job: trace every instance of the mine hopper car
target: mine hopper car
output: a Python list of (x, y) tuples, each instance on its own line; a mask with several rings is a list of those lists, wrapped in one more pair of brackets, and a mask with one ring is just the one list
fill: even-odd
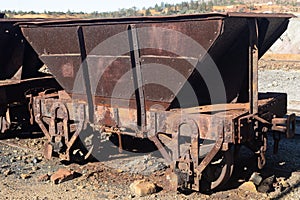
[[(262, 169), (266, 161), (265, 154), (266, 150), (267, 132), (273, 131), (275, 135), (284, 131), (291, 138), (294, 131), (294, 119), (292, 115), (285, 119), (287, 104), (287, 95), (278, 93), (258, 94), (258, 60), (286, 29), (291, 15), (234, 13), (218, 14), (208, 14), (160, 17), (149, 17), (106, 19), (84, 19), (27, 23), (21, 23), (22, 32), (64, 90), (48, 94), (43, 92), (33, 98), (32, 105), (36, 121), (44, 132), (49, 141), (45, 148), (45, 157), (50, 158), (54, 153), (69, 161), (78, 151), (78, 143), (85, 145), (86, 150), (80, 149), (82, 158), (87, 158), (91, 155), (97, 157), (99, 152), (95, 150), (94, 139), (108, 135), (116, 135), (119, 139), (119, 147), (122, 148), (122, 138), (127, 135), (137, 138), (146, 138), (153, 142), (170, 167), (167, 177), (171, 189), (186, 188), (196, 190), (217, 188), (225, 184), (231, 176), (234, 164), (234, 152), (242, 145), (249, 147), (257, 156), (257, 166)], [(277, 149), (278, 142), (274, 144)]]
[(10, 19), (2, 18), (0, 21), (0, 132), (5, 132), (8, 130), (20, 130), (26, 127), (26, 130), (32, 124), (34, 123), (34, 119), (31, 117), (30, 110), (28, 110), (28, 99), (25, 95), (35, 94), (46, 89), (53, 88), (57, 89), (61, 88), (52, 75), (39, 72), (39, 69), (43, 66), (43, 62), (39, 58), (35, 51), (31, 47), (23, 36), (19, 26), (15, 25), (18, 22), (31, 20), (33, 19)]

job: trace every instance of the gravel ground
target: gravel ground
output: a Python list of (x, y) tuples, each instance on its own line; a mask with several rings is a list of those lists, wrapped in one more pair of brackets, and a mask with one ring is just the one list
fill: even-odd
[[(56, 199), (88, 199), (225, 199), (275, 199), (279, 198), (290, 199), (297, 199), (300, 194), (299, 183), (300, 185), (300, 148), (295, 148), (300, 142), (300, 136), (297, 136), (293, 139), (282, 139), (279, 146), (279, 153), (274, 155), (271, 148), (267, 152), (267, 164), (263, 170), (258, 171), (255, 165), (255, 157), (247, 148), (242, 148), (240, 155), (236, 163), (233, 176), (225, 190), (216, 192), (212, 194), (203, 194), (194, 192), (189, 194), (184, 194), (163, 190), (166, 185), (164, 177), (165, 170), (158, 167), (154, 169), (153, 164), (160, 165), (160, 159), (150, 156), (141, 156), (131, 157), (103, 162), (88, 163), (84, 165), (74, 164), (63, 164), (56, 158), (49, 160), (42, 158), (36, 145), (34, 145), (35, 152), (24, 149), (21, 149), (0, 144), (0, 189), (0, 199), (41, 199), (45, 200)], [(263, 179), (274, 176), (275, 180), (271, 192), (265, 193), (246, 191), (238, 188), (243, 182), (247, 182), (253, 172), (259, 172)], [(129, 185), (136, 180), (142, 179), (147, 179), (154, 183), (160, 188), (157, 193), (143, 197), (136, 197), (130, 192)], [(40, 176), (46, 174), (52, 174), (59, 168), (65, 168), (76, 172), (77, 175), (71, 180), (63, 182), (59, 184), (54, 184), (48, 180), (43, 182), (37, 181)], [(26, 139), (17, 139), (13, 138), (8, 140), (8, 142), (13, 142), (20, 145), (32, 148), (31, 144), (38, 143), (43, 143), (44, 138)], [(270, 134), (268, 145), (271, 147), (273, 140)], [(28, 177), (22, 179), (22, 174), (27, 174)], [(136, 173), (138, 168), (140, 173)], [(135, 169), (132, 171), (127, 169)]]
[(258, 86), (260, 92), (280, 92), (287, 93), (288, 95), (288, 109), (299, 109), (300, 111), (300, 103), (297, 104), (297, 101), (300, 102), (300, 70), (288, 70), (290, 71), (284, 70), (260, 70), (259, 73), (259, 82)]

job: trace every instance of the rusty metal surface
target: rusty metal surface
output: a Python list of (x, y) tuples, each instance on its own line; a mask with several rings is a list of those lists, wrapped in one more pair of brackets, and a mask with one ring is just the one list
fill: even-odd
[[(49, 141), (46, 156), (50, 157), (55, 150), (63, 159), (70, 160), (74, 149), (79, 142), (78, 138), (88, 132), (93, 135), (114, 134), (118, 136), (120, 151), (122, 147), (122, 136), (127, 135), (139, 138), (148, 138), (153, 142), (171, 167), (170, 187), (176, 189), (181, 186), (200, 191), (201, 178), (208, 178), (208, 189), (213, 189), (223, 184), (230, 178), (233, 167), (233, 159), (232, 146), (242, 144), (247, 146), (257, 155), (257, 165), (260, 169), (265, 165), (266, 133), (273, 130), (288, 131), (290, 136), (294, 131), (294, 120), (292, 116), (283, 121), (282, 117), (286, 112), (286, 95), (273, 93), (257, 94), (257, 61), (284, 31), (291, 15), (239, 14), (220, 14), (191, 15), (170, 17), (153, 17), (114, 19), (68, 20), (27, 23), (22, 24), (22, 32), (65, 90), (53, 93), (41, 92), (31, 100), (35, 121), (39, 124)], [(211, 105), (210, 93), (199, 70), (209, 67), (209, 58), (205, 52), (209, 54), (219, 70), (225, 85), (226, 101), (219, 99)], [(180, 109), (176, 98), (182, 97), (189, 100), (185, 93), (189, 83), (195, 92), (200, 105), (187, 101)], [(204, 51), (197, 55), (190, 54), (194, 49), (182, 42), (181, 37), (173, 32), (182, 34), (191, 38), (203, 47)], [(116, 43), (110, 42), (108, 52), (96, 46), (120, 33), (125, 33)], [(171, 72), (158, 68), (163, 65), (169, 67), (183, 76), (186, 81), (180, 82)], [(174, 87), (172, 92), (155, 82), (157, 77), (164, 79)], [(209, 170), (211, 162), (221, 160), (221, 164), (217, 166), (222, 172), (216, 175)], [(80, 73), (82, 87), (80, 91), (74, 89), (75, 77)], [(115, 94), (114, 90), (118, 84), (128, 87)], [(83, 157), (88, 158), (94, 149), (89, 149)], [(180, 55), (175, 53), (175, 49), (180, 49)], [(126, 49), (120, 55), (119, 48)], [(280, 123), (286, 123), (285, 127), (280, 127)], [(96, 85), (91, 81), (99, 79)], [(80, 67), (82, 63), (84, 68), (81, 73)], [(163, 34), (156, 31), (161, 28)], [(209, 176), (215, 177), (209, 180)], [(162, 48), (168, 46), (167, 50)], [(231, 101), (237, 98), (236, 102)]]
[(256, 17), (263, 18), (279, 18), (277, 17), (284, 18), (289, 18), (296, 17), (295, 15), (286, 13), (273, 13), (275, 14), (267, 13), (247, 13), (231, 12), (227, 12), (228, 16), (233, 17), (241, 17), (258, 18)]
[[(227, 156), (228, 160), (224, 161), (226, 165), (220, 165), (222, 173), (216, 176), (216, 180), (211, 183), (211, 189), (216, 188), (227, 181), (232, 173), (233, 161), (229, 152), (231, 144), (245, 144), (256, 153), (259, 168), (263, 167), (266, 161), (265, 155), (266, 147), (266, 130), (272, 126), (272, 119), (268, 117), (276, 113), (281, 114), (286, 108), (284, 104), (287, 95), (270, 93), (271, 94), (261, 94), (258, 103), (259, 115), (265, 117), (265, 119), (261, 118), (256, 114), (249, 114), (248, 110), (249, 104), (226, 105), (228, 109), (221, 109), (217, 105), (204, 108), (215, 112), (209, 113), (201, 113), (203, 109), (199, 108), (191, 108), (193, 112), (181, 112), (177, 110), (170, 111), (154, 110), (147, 112), (147, 133), (140, 132), (138, 128), (136, 109), (113, 108), (100, 105), (95, 105), (93, 131), (97, 134), (108, 133), (117, 134), (120, 142), (123, 135), (128, 135), (143, 138), (145, 137), (153, 141), (156, 146), (168, 163), (171, 165), (172, 173), (169, 177), (170, 187), (176, 189), (179, 187), (186, 187), (200, 191), (200, 182), (203, 174), (208, 173), (206, 169), (212, 161), (220, 152)], [(72, 149), (81, 133), (81, 132), (87, 129), (86, 120), (89, 117), (86, 111), (88, 106), (86, 102), (73, 100), (64, 92), (51, 94), (43, 93), (33, 99), (33, 107), (36, 121), (40, 126), (51, 144), (51, 148), (47, 145), (46, 157), (51, 157), (52, 151), (58, 151), (61, 159), (70, 160), (72, 155)], [(189, 151), (182, 151), (182, 138), (186, 138), (190, 145)], [(203, 144), (200, 140), (210, 140), (214, 141), (211, 147)], [(165, 133), (166, 140), (162, 140), (160, 135)], [(182, 129), (183, 125), (189, 127), (189, 129)], [(256, 127), (256, 122), (261, 125)], [(254, 140), (255, 135), (259, 136)], [(63, 98), (59, 98), (61, 94)], [(205, 150), (208, 146), (209, 150)]]
[[(79, 48), (77, 44), (73, 42), (77, 40), (73, 34), (76, 29), (76, 24), (70, 27), (46, 27), (42, 29), (28, 29), (24, 28), (24, 31), (30, 41), (33, 37), (32, 44), (41, 55), (41, 58), (47, 65), (67, 92), (72, 93), (75, 78), (81, 63), (79, 57)], [(112, 97), (112, 91), (117, 82), (123, 85), (128, 85), (129, 88), (133, 88), (133, 83), (130, 77), (120, 78), (127, 72), (131, 70), (131, 62), (129, 57), (118, 55), (114, 57), (114, 52), (104, 52), (106, 55), (89, 55), (88, 60), (89, 66), (96, 66), (98, 71), (103, 72), (96, 91), (96, 96), (105, 97)], [(118, 25), (113, 26), (107, 25), (83, 26), (83, 31), (85, 35), (87, 52), (90, 52), (98, 44), (116, 34), (127, 30), (127, 25)], [(142, 64), (145, 65), (149, 63), (164, 64), (179, 71), (187, 79), (193, 70), (193, 66), (187, 65), (187, 61), (179, 58), (178, 56), (170, 58), (160, 52), (155, 52), (148, 50), (141, 50), (141, 56)], [(149, 84), (145, 88), (145, 99), (151, 101), (158, 101), (165, 102), (170, 104), (176, 95), (158, 85)], [(201, 31), (198, 27), (189, 26), (188, 21), (172, 27), (175, 30), (183, 30), (189, 34)], [(209, 47), (211, 42), (202, 38), (202, 34), (217, 36), (212, 33), (221, 31), (213, 29), (209, 32), (202, 28), (202, 33), (195, 35), (197, 40), (202, 39), (202, 45), (207, 48)], [(180, 42), (171, 36), (167, 39), (157, 37), (153, 32), (149, 34), (149, 42), (156, 40), (159, 43), (164, 41), (163, 46), (176, 40), (180, 46)], [(150, 69), (145, 68), (141, 70), (144, 75), (143, 79), (148, 80), (151, 84), (151, 79), (148, 74)], [(179, 91), (183, 83), (177, 83), (176, 80), (172, 80), (176, 86), (174, 90), (176, 94)], [(160, 23), (155, 27), (166, 28), (170, 27), (169, 23)], [(204, 22), (208, 25), (219, 24), (216, 28), (220, 29), (220, 25), (217, 20), (216, 22)], [(126, 90), (124, 94), (119, 94), (118, 98), (128, 99)], [(130, 51), (129, 40), (122, 43), (127, 44), (128, 48), (127, 53)], [(65, 41), (62, 47), (60, 41)], [(111, 44), (116, 46), (123, 44)], [(173, 65), (174, 62), (181, 65)], [(68, 68), (69, 73), (64, 69)], [(186, 48), (185, 52), (189, 51)], [(155, 90), (159, 93), (154, 93)], [(138, 27), (141, 28), (142, 24)], [(144, 25), (142, 27), (148, 27)], [(146, 56), (150, 54), (151, 56)], [(134, 98), (134, 96), (129, 98)]]
[[(207, 18), (213, 19), (216, 18), (225, 17), (229, 15), (226, 13), (205, 13), (203, 14), (179, 15), (167, 16), (155, 16), (147, 17), (149, 16), (139, 17), (135, 17), (137, 16), (132, 17), (112, 18), (105, 18), (83, 19), (56, 19), (48, 20), (45, 22), (36, 21), (34, 22), (22, 22), (21, 24), (24, 26), (30, 26), (37, 25), (35, 26), (45, 25), (50, 27), (53, 26), (63, 26), (67, 24), (74, 23), (82, 25), (85, 24), (90, 23), (99, 25), (108, 24), (112, 25), (121, 24), (127, 24), (129, 21), (133, 23), (150, 23), (162, 21), (170, 21), (174, 22), (190, 20), (207, 20)], [(287, 17), (292, 17), (292, 15), (291, 15)], [(252, 16), (256, 15), (254, 14), (254, 12)]]
[[(253, 18), (257, 20), (259, 33), (258, 44), (259, 49), (258, 56), (261, 57), (264, 53), (283, 32), (287, 26), (288, 20), (292, 15), (237, 14), (232, 13), (228, 14), (216, 14), (192, 15), (168, 17), (109, 19), (77, 20), (62, 20), (43, 22), (23, 23), (22, 30), (35, 49), (65, 90), (69, 93), (73, 93), (74, 80), (80, 66), (80, 48), (77, 42), (76, 30), (78, 25), (82, 26), (87, 52), (92, 54), (88, 58), (89, 65), (96, 66), (97, 70), (103, 73), (96, 89), (95, 96), (105, 98), (117, 98), (111, 94), (117, 82), (132, 88), (134, 84), (130, 78), (120, 78), (127, 72), (132, 69), (129, 54), (117, 55), (113, 52), (119, 45), (128, 47), (128, 54), (130, 50), (128, 38), (117, 44), (112, 43), (110, 51), (97, 53), (92, 51), (97, 45), (115, 35), (127, 30), (128, 24), (136, 24), (137, 28), (146, 28), (157, 27), (177, 31), (186, 35), (196, 41), (207, 51), (217, 65), (225, 84), (227, 98), (225, 103), (231, 101), (238, 96), (241, 102), (246, 101), (248, 94), (244, 94), (247, 89), (248, 43), (249, 43), (248, 18)], [(189, 65), (177, 55), (157, 49), (142, 49), (140, 57), (143, 65), (150, 63), (149, 71), (146, 67), (142, 68), (143, 79), (149, 82), (144, 89), (146, 101), (153, 101), (167, 103), (172, 107), (177, 107), (175, 97), (184, 95), (185, 83), (177, 83), (174, 79), (175, 90), (169, 92), (166, 88), (151, 83), (150, 70), (156, 64), (164, 64), (178, 71), (187, 79), (195, 91), (200, 105), (210, 104), (210, 99), (207, 87), (199, 73), (193, 73), (195, 66)], [(181, 48), (184, 55), (189, 55), (190, 48), (182, 45), (176, 35), (169, 35), (164, 38), (152, 31), (141, 34), (138, 42), (143, 47), (159, 44), (169, 46), (173, 49)], [(201, 64), (206, 62), (202, 56), (189, 57), (199, 63), (196, 68), (202, 68)], [(118, 98), (135, 100), (134, 95), (128, 97), (128, 94), (119, 94)], [(196, 106), (187, 101), (185, 106)], [(165, 74), (166, 79), (171, 75)]]
[(26, 127), (30, 124), (33, 124), (33, 120), (31, 110), (27, 109), (28, 105), (26, 94), (51, 87), (59, 89), (61, 88), (53, 77), (38, 71), (43, 66), (43, 62), (39, 59), (38, 55), (24, 37), (19, 26), (15, 23), (30, 21), (41, 21), (44, 19), (4, 19), (0, 19), (0, 91), (1, 95), (0, 100), (1, 107), (0, 111), (1, 127), (0, 126), (2, 132), (13, 128), (13, 124), (18, 124), (22, 127)]
[(24, 42), (22, 40), (22, 36), (21, 32), (19, 28), (13, 26), (13, 23), (1, 20), (0, 23), (0, 56), (1, 54), (0, 63), (0, 79), (7, 79), (12, 77), (22, 65), (23, 63)]
[[(0, 126), (2, 132), (6, 131), (14, 127), (10, 126), (13, 124), (17, 124), (21, 127), (27, 127), (33, 124), (33, 114), (30, 109), (30, 104), (28, 104), (27, 94), (31, 93), (32, 94), (37, 94), (38, 91), (42, 91), (49, 88), (59, 88), (59, 87), (56, 81), (51, 75), (47, 77), (41, 77), (29, 79), (22, 80), (18, 80), (0, 81), (0, 115), (1, 119), (2, 127)], [(4, 122), (6, 123), (4, 128)]]
[[(34, 21), (36, 22), (23, 23), (21, 24), (30, 26), (33, 25), (40, 25), (42, 24), (50, 26), (57, 26), (58, 24), (62, 25), (71, 23), (79, 23), (84, 24), (88, 23), (105, 24), (120, 24), (127, 23), (130, 21), (136, 23), (144, 23), (151, 22), (149, 23), (156, 22), (161, 20), (170, 21), (195, 20), (199, 20), (199, 18), (205, 20), (208, 18), (232, 17), (263, 18), (291, 18), (296, 16), (289, 14), (285, 14), (277, 13), (273, 14), (257, 13), (246, 13), (227, 12), (223, 13), (206, 13), (200, 14), (180, 15), (166, 16), (136, 17), (137, 16), (131, 17), (114, 18), (80, 19), (51, 19), (44, 22)], [(59, 20), (59, 23), (56, 22)]]
[(258, 23), (257, 19), (253, 18), (255, 19), (250, 19), (248, 20), (249, 32), (249, 66), (249, 71), (248, 69), (249, 77), (249, 98), (250, 108), (249, 110), (251, 114), (257, 113), (258, 111), (258, 58), (258, 29)]
[[(226, 123), (230, 124), (225, 132), (230, 134), (234, 132), (231, 126), (235, 118), (247, 114), (246, 104), (239, 105), (230, 110), (232, 104), (228, 104), (229, 110), (226, 111), (217, 109), (215, 112), (216, 114), (212, 116), (212, 114), (205, 114), (198, 115), (201, 113), (201, 109), (197, 111), (196, 107), (192, 112), (179, 111), (167, 112), (156, 110), (158, 111), (151, 111), (147, 112), (147, 120), (149, 123), (147, 126), (149, 132), (179, 132), (172, 127), (174, 123), (176, 128), (182, 123), (186, 123), (183, 119), (184, 116), (189, 116), (198, 126), (200, 138), (212, 139), (216, 139), (217, 134), (214, 134), (218, 128), (223, 130), (221, 121), (218, 121), (217, 118), (228, 118)], [(101, 105), (95, 107), (94, 115), (96, 124), (117, 127), (125, 127), (132, 130), (133, 132), (137, 130), (137, 126), (136, 109), (127, 109), (106, 107)], [(279, 112), (279, 108), (285, 110), (286, 108), (280, 99), (282, 95), (273, 95), (266, 99), (259, 100), (259, 105), (260, 115), (264, 117), (266, 120), (270, 121), (269, 115), (273, 115), (284, 111)], [(51, 97), (57, 98), (57, 93), (54, 97), (52, 94), (40, 96), (43, 97), (41, 104), (44, 117), (51, 117), (51, 113), (50, 108), (53, 103), (57, 101), (64, 102), (68, 105), (68, 110), (73, 110), (73, 104), (77, 105), (77, 101), (70, 102), (70, 99), (62, 99), (58, 100), (50, 98)], [(233, 137), (230, 138), (233, 138), (229, 140), (225, 138), (226, 142), (234, 142)], [(73, 112), (70, 112), (70, 119), (74, 119)], [(179, 120), (176, 124), (176, 119)], [(216, 130), (212, 131), (214, 127)], [(153, 113), (157, 113), (154, 116)]]
[(1, 54), (0, 63), (0, 80), (8, 79), (12, 78), (22, 66), (22, 71), (21, 78), (24, 79), (37, 77), (42, 75), (38, 72), (38, 70), (43, 64), (36, 53), (28, 43), (21, 32), (20, 28), (21, 27), (14, 25), (19, 22), (34, 21), (41, 21), (37, 19), (0, 19), (0, 56)]
[(294, 113), (285, 118), (273, 118), (272, 121), (273, 127), (272, 125), (272, 130), (275, 131), (286, 133), (286, 137), (289, 138), (293, 138), (295, 134), (296, 128), (296, 116)]

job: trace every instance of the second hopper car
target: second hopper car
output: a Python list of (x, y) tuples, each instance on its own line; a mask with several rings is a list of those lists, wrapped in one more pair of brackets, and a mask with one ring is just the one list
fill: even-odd
[(5, 15), (0, 13), (0, 131), (2, 133), (8, 130), (19, 130), (30, 127), (34, 122), (33, 118), (30, 119), (30, 113), (33, 109), (28, 109), (28, 102), (26, 98), (26, 94), (35, 94), (46, 89), (53, 88), (60, 89), (59, 85), (53, 77), (54, 76), (38, 71), (43, 66), (43, 62), (39, 58), (37, 54), (23, 36), (19, 26), (15, 23), (29, 21), (39, 21), (39, 19), (15, 19), (1, 18)]

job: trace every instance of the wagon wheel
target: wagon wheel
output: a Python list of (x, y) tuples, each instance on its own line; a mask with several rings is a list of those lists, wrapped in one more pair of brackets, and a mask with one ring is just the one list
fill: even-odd
[(91, 160), (95, 160), (96, 142), (97, 136), (97, 132), (96, 132), (88, 125), (86, 129), (81, 131), (71, 150), (72, 160), (76, 162), (83, 162)]
[(206, 168), (203, 172), (203, 175), (201, 179), (202, 181), (202, 188), (205, 190), (209, 190), (218, 189), (224, 186), (224, 185), (230, 178), (231, 177), (234, 165), (234, 151), (232, 147), (231, 149), (230, 149), (226, 151), (219, 151), (212, 161)]

